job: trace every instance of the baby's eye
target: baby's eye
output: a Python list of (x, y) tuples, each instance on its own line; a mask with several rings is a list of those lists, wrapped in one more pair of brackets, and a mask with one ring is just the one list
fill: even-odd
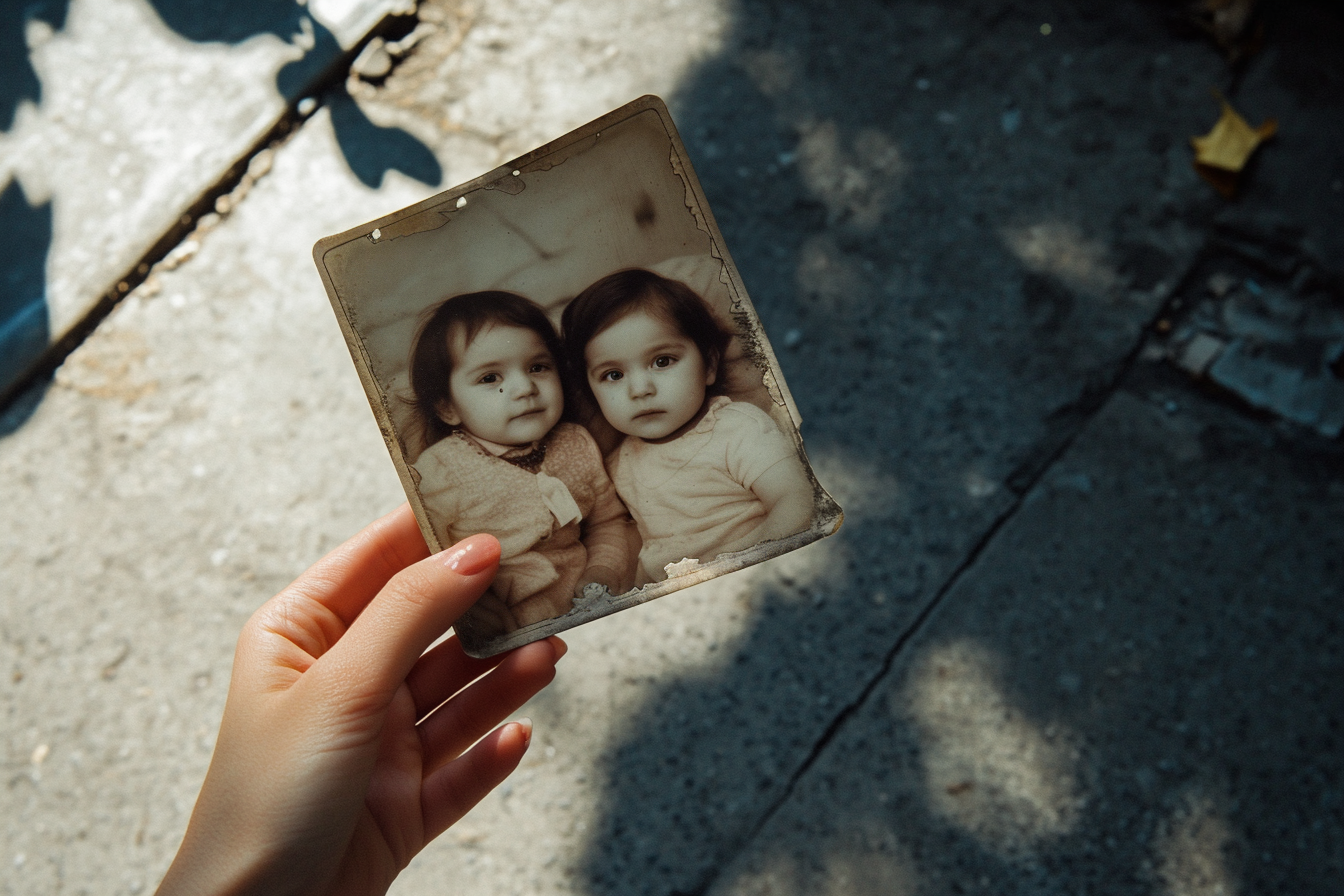
[(608, 370), (600, 374), (598, 378), (599, 382), (616, 382), (623, 378), (622, 371), (613, 369), (614, 370)]
[(653, 367), (661, 369), (672, 366), (677, 361), (676, 357), (669, 355), (661, 355), (654, 358), (653, 363)]
[(486, 373), (478, 379), (478, 383), (483, 384), (492, 384), (500, 382), (500, 376), (495, 373)]

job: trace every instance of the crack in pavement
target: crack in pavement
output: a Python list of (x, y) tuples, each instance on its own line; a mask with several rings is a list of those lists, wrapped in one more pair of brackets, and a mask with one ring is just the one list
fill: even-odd
[(397, 26), (397, 15), (388, 15), (351, 48), (333, 60), (328, 69), (315, 78), (304, 96), (290, 102), (269, 128), (184, 209), (176, 222), (162, 234), (65, 334), (51, 344), (26, 371), (0, 390), (0, 415), (8, 410), (37, 385), (50, 379), (71, 353), (87, 340), (121, 302), (145, 282), (159, 265), (194, 234), (202, 219), (217, 212), (222, 217), (233, 208), (217, 211), (217, 203), (234, 192), (248, 175), (250, 165), (259, 154), (279, 147), (303, 125), (323, 104), (320, 97), (344, 83), (354, 59), (372, 42)]
[[(862, 688), (856, 697), (840, 709), (793, 774), (779, 796), (765, 811), (744, 839), (736, 855), (745, 852), (779, 810), (792, 796), (797, 786), (841, 729), (863, 706), (893, 667), (897, 657), (909, 642), (919, 633), (950, 591), (957, 586), (1004, 527), (1019, 511), (1030, 493), (1119, 389), (1133, 368), (1157, 322), (1171, 317), (1173, 305), (1211, 250), (1207, 238), (1205, 244), (1193, 253), (1173, 280), (1160, 306), (1143, 326), (1134, 344), (1100, 386), (1085, 386), (1075, 400), (1057, 410), (1052, 416), (1067, 414), (1074, 424), (1063, 434), (1047, 435), (1041, 440), (1050, 446), (1043, 452), (1031, 451), (1029, 456), (1009, 478), (1014, 481), (1015, 499), (984, 531), (962, 561), (891, 646), (874, 674)], [(675, 896), (705, 896), (730, 862), (723, 862), (699, 885)]]

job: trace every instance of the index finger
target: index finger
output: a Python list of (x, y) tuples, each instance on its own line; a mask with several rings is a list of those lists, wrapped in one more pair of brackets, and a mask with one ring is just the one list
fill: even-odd
[(336, 615), (347, 628), (396, 573), (430, 555), (409, 504), (403, 504), (395, 510), (374, 522), (320, 559), (285, 590), (296, 596), (317, 602)]

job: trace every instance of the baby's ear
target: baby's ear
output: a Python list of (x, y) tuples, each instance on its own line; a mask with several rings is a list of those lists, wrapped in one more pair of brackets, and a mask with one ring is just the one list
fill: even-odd
[(717, 381), (720, 359), (717, 357), (712, 357), (706, 360), (706, 368), (705, 387), (713, 386)]
[(441, 421), (450, 426), (459, 426), (461, 423), (461, 418), (456, 411), (451, 401), (447, 399), (442, 399), (435, 404), (436, 413)]

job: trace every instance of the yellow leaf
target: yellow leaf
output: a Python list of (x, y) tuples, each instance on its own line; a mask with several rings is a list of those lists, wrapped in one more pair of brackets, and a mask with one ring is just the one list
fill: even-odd
[(1242, 116), (1225, 100), (1221, 100), (1222, 114), (1210, 132), (1202, 137), (1191, 137), (1191, 143), (1195, 150), (1197, 163), (1235, 173), (1241, 171), (1257, 147), (1277, 131), (1277, 121), (1270, 118), (1257, 128), (1252, 129)]
[(1195, 152), (1195, 166), (1201, 175), (1227, 197), (1235, 192), (1237, 178), (1258, 146), (1277, 132), (1277, 120), (1270, 118), (1254, 130), (1237, 111), (1224, 99), (1219, 97), (1222, 109), (1220, 117), (1208, 134), (1190, 138)]

